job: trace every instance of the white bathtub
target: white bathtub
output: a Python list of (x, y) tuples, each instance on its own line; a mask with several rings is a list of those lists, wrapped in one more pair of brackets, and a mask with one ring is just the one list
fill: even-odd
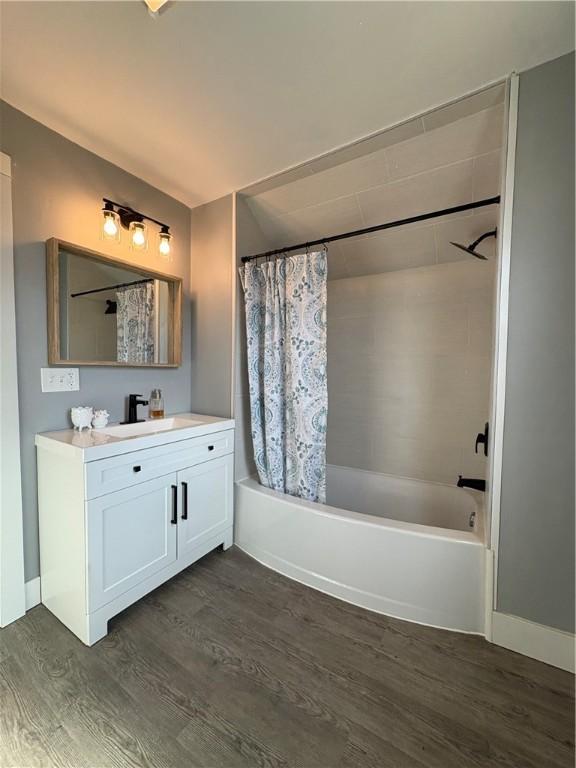
[[(345, 468), (330, 466), (327, 473), (328, 505), (307, 502), (264, 488), (253, 477), (237, 483), (235, 543), (247, 553), (267, 566), (289, 577), (356, 605), (395, 617), (438, 627), (480, 634), (484, 632), (484, 570), (483, 511), (480, 494), (454, 487)], [(470, 516), (474, 512), (474, 529), (469, 526)]]

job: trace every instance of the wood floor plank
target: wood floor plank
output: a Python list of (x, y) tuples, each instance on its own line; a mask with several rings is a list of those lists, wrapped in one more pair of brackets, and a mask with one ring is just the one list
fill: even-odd
[[(287, 644), (285, 638), (279, 638), (275, 649), (263, 635), (257, 641), (254, 632), (255, 625), (234, 627), (230, 619), (232, 610), (230, 605), (227, 610), (229, 640), (233, 638), (232, 629), (236, 630), (238, 637), (252, 636), (252, 642), (257, 648), (259, 658), (270, 659), (269, 666), (282, 669), (285, 681), (296, 668), (300, 685), (324, 685), (325, 689), (322, 693), (324, 701), (329, 701), (332, 694), (336, 694), (333, 704), (334, 708), (338, 707), (359, 724), (368, 720), (364, 712), (367, 697), (371, 696), (378, 718), (372, 725), (376, 733), (381, 733), (386, 724), (386, 716), (390, 717), (397, 732), (404, 721), (406, 736), (410, 737), (415, 732), (419, 740), (415, 747), (440, 739), (445, 744), (439, 764), (446, 761), (445, 751), (446, 741), (457, 753), (454, 759), (456, 764), (461, 763), (462, 751), (458, 742), (468, 745), (466, 755), (472, 763), (483, 764), (476, 758), (486, 751), (484, 740), (471, 729), (467, 729), (456, 719), (447, 719), (442, 723), (442, 714), (433, 709), (426, 710), (421, 701), (424, 693), (423, 689), (411, 690), (411, 697), (402, 688), (410, 683), (403, 674), (400, 686), (395, 689), (378, 690), (373, 680), (350, 669), (341, 654), (334, 656), (334, 639), (329, 636), (314, 638), (313, 645), (322, 659), (321, 665), (315, 662), (313, 653), (304, 654), (296, 646)], [(321, 666), (332, 657), (336, 662), (331, 669)], [(290, 670), (283, 661), (290, 658), (297, 662)], [(360, 708), (355, 710), (349, 704), (360, 699)], [(205, 624), (215, 625), (207, 616)], [(388, 667), (387, 675), (391, 675), (393, 671)], [(303, 639), (300, 631), (297, 641)], [(330, 678), (326, 687), (327, 672)], [(348, 706), (340, 703), (347, 700)], [(473, 746), (478, 755), (471, 751)], [(435, 701), (436, 707), (442, 703)]]
[(2, 631), (0, 659), (0, 765), (4, 768), (141, 768), (464, 768), (566, 768), (574, 766), (574, 678), (569, 674), (489, 644), (482, 639), (406, 623), (357, 608), (282, 577), (235, 549), (212, 553), (111, 621), (107, 638), (87, 649), (41, 605)]
[[(199, 686), (195, 677), (169, 655), (145, 633), (139, 633), (137, 644), (130, 629), (120, 621), (116, 629), (93, 650), (101, 653), (121, 671), (119, 680), (124, 688), (145, 707), (155, 708), (154, 720), (166, 737), (175, 738), (184, 746), (197, 764), (217, 766), (221, 764), (278, 767), (285, 765), (285, 761), (265, 744), (251, 738), (240, 730), (236, 723), (227, 720), (211, 708), (205, 698), (206, 684), (219, 684), (214, 673)], [(214, 753), (212, 757), (205, 751), (210, 743)]]
[[(261, 565), (240, 551), (235, 558), (228, 558), (222, 563), (218, 563), (213, 553), (198, 564), (198, 571), (211, 573), (244, 595), (246, 602), (260, 595), (267, 601), (273, 591), (277, 605), (284, 603), (284, 610), (290, 612), (298, 611), (302, 607), (310, 615), (331, 613), (342, 632), (347, 632), (352, 638), (367, 637), (376, 647), (380, 641), (387, 645), (389, 634), (396, 634), (407, 642), (422, 644), (427, 648), (448, 651), (454, 659), (461, 658), (468, 664), (496, 669), (506, 678), (524, 681), (529, 688), (538, 687), (541, 691), (551, 687), (555, 696), (564, 693), (573, 697), (573, 688), (571, 676), (563, 671), (518, 654), (512, 654), (507, 650), (489, 643), (477, 636), (460, 634), (395, 619), (366, 610), (310, 589), (299, 583), (285, 578)], [(262, 590), (262, 579), (273, 586), (273, 590)], [(197, 586), (206, 594), (206, 589), (201, 585)]]
[[(396, 745), (359, 726), (354, 726), (351, 731), (346, 751), (338, 768), (356, 768), (360, 766), (364, 768), (425, 768), (428, 764), (399, 750)], [(426, 756), (422, 753), (422, 760), (426, 760)]]
[[(208, 718), (192, 721), (179, 735), (178, 740), (200, 764), (212, 768), (286, 768), (289, 764), (286, 759), (275, 752), (273, 747), (245, 734), (234, 725), (220, 717), (211, 714)], [(227, 727), (222, 727), (223, 722)]]
[(35, 610), (15, 627), (20, 646), (20, 653), (37, 673), (37, 686), (50, 686), (51, 702), (60, 723), (64, 723), (73, 740), (80, 744), (87, 743), (99, 756), (103, 766), (144, 766), (152, 768), (170, 768), (186, 761), (186, 754), (173, 739), (166, 739), (154, 726), (153, 713), (145, 712), (121, 687), (115, 679), (113, 670), (102, 665), (91, 651), (69, 632), (45, 609)]
[[(354, 666), (363, 676), (361, 684), (411, 710), (414, 717), (419, 712), (422, 718), (441, 731), (449, 730), (451, 737), (475, 747), (479, 754), (473, 754), (470, 759), (481, 759), (481, 755), (495, 751), (495, 740), (509, 743), (525, 734), (530, 723), (516, 713), (508, 718), (506, 710), (498, 712), (492, 705), (483, 706), (475, 697), (468, 694), (457, 696), (459, 692), (449, 679), (440, 680), (402, 663), (399, 657), (377, 658), (372, 651), (366, 653), (367, 647), (356, 644), (353, 648)], [(325, 665), (333, 658), (334, 668), (342, 670), (343, 649), (330, 633), (318, 634), (315, 623), (305, 629), (297, 628), (295, 633), (286, 628), (277, 636), (276, 645), (282, 657), (297, 654), (302, 664), (308, 665), (316, 649)], [(229, 623), (234, 615), (240, 632), (247, 636), (260, 631), (261, 654), (274, 639), (269, 626), (252, 616), (246, 622), (243, 609), (237, 610), (237, 601), (231, 601), (224, 607)], [(543, 758), (550, 760), (556, 759), (560, 765), (570, 754), (570, 749), (559, 739), (566, 731), (556, 733), (557, 739), (531, 728), (530, 733), (536, 755), (540, 753), (539, 764)], [(297, 651), (302, 647), (306, 630), (316, 632), (311, 638), (310, 652), (306, 657)], [(528, 755), (524, 754), (523, 759), (527, 766), (532, 763)], [(288, 638), (294, 639), (291, 648), (286, 643)], [(493, 746), (488, 747), (488, 733)], [(308, 669), (307, 680), (314, 671)], [(352, 675), (350, 683), (356, 679)]]
[[(416, 669), (420, 669), (439, 683), (453, 681), (460, 695), (467, 692), (479, 703), (496, 710), (500, 707), (504, 715), (515, 713), (521, 718), (537, 716), (539, 726), (545, 724), (552, 731), (559, 731), (552, 738), (562, 739), (574, 718), (572, 675), (489, 644), (483, 639), (422, 627), (357, 609), (327, 596), (321, 595), (296, 584), (298, 591), (280, 615), (280, 623), (284, 623), (292, 618), (299, 631), (304, 627), (317, 625), (321, 629), (349, 639), (352, 644), (364, 644)], [(230, 590), (241, 589), (244, 593), (233, 596), (237, 603), (253, 609), (259, 593), (246, 591), (248, 579), (235, 572), (230, 583)], [(348, 620), (350, 608), (362, 622), (359, 628)], [(203, 574), (221, 578), (224, 568), (212, 573), (203, 567)], [(466, 647), (467, 653), (455, 652), (460, 644)], [(487, 657), (487, 649), (492, 655), (492, 664)], [(517, 672), (519, 665), (523, 670), (523, 675)]]
[[(477, 730), (480, 737), (482, 733), (498, 734), (501, 739), (511, 741), (517, 738), (522, 743), (524, 734), (529, 733), (536, 756), (561, 763), (573, 750), (573, 740), (564, 740), (573, 720), (573, 708), (571, 697), (562, 697), (552, 713), (539, 707), (543, 689), (528, 688), (531, 699), (517, 702), (518, 685), (508, 686), (511, 690), (504, 696), (495, 688), (493, 679), (486, 681), (483, 669), (449, 659), (443, 648), (430, 649), (403, 642), (401, 638), (386, 635), (386, 643), (368, 644), (361, 636), (352, 638), (342, 629), (346, 622), (323, 622), (324, 612), (317, 609), (312, 615), (298, 614), (298, 602), (294, 601), (290, 613), (282, 624), (282, 638), (295, 637), (295, 644), (306, 646), (306, 634), (310, 635), (309, 651), (321, 650), (322, 663), (327, 664), (332, 656), (337, 667), (348, 646), (352, 649), (353, 665), (367, 676), (366, 681), (370, 684), (369, 676), (395, 686), (401, 698), (408, 687), (412, 687), (412, 698), (419, 703), (427, 702), (435, 720), (439, 710), (455, 720), (453, 724)], [(235, 610), (240, 602), (232, 596), (224, 611), (242, 621), (247, 610), (242, 603), (241, 611)], [(250, 620), (252, 627), (258, 626), (258, 616), (251, 615)], [(332, 608), (338, 611), (339, 602), (332, 600)], [(270, 635), (269, 625), (265, 624), (264, 634)], [(325, 637), (330, 637), (329, 645), (324, 647)], [(530, 759), (525, 756), (524, 761), (530, 765)], [(206, 579), (207, 575), (205, 570), (201, 577)]]
[(163, 606), (155, 606), (154, 621), (134, 617), (140, 631), (149, 635), (161, 648), (169, 637), (170, 653), (195, 676), (212, 708), (237, 724), (239, 730), (254, 739), (271, 745), (276, 753), (283, 755), (290, 754), (298, 765), (303, 760), (310, 767), (337, 764), (346, 743), (347, 734), (341, 730), (322, 703), (302, 693), (299, 686), (293, 686), (288, 680), (251, 653), (247, 647), (240, 650), (234, 640), (232, 627), (221, 627), (218, 633), (210, 624), (211, 615), (205, 608), (195, 616), (196, 621), (188, 621), (185, 616), (175, 614)]
[(53, 714), (40, 698), (34, 695), (29, 682), (26, 680), (21, 666), (13, 656), (5, 656), (0, 665), (0, 765), (4, 768), (16, 768), (18, 761), (31, 766), (41, 765), (49, 760), (43, 745), (43, 734), (49, 730)]

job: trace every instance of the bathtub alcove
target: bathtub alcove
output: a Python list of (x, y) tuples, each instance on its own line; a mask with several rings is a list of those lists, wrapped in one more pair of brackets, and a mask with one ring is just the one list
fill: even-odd
[[(489, 462), (481, 450), (475, 453), (475, 439), (490, 420), (492, 378), (494, 310), (497, 280), (499, 205), (489, 205), (341, 240), (328, 245), (327, 331), (328, 387), (327, 451), (327, 504), (310, 503), (260, 486), (252, 459), (242, 291), (238, 285), (236, 361), (236, 544), (255, 559), (287, 576), (353, 604), (394, 617), (452, 630), (482, 634), (485, 630), (485, 585), (489, 583), (484, 492), (455, 487), (459, 477), (488, 480)], [(359, 143), (250, 188), (237, 195), (237, 258), (252, 254), (439, 211), (491, 200), (501, 194), (502, 150), (505, 144), (505, 87), (497, 85)], [(467, 247), (478, 242), (479, 258)]]

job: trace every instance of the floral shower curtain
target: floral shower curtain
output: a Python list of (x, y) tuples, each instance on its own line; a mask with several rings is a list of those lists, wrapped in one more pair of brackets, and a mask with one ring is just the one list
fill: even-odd
[(152, 281), (120, 289), (117, 293), (117, 361), (127, 363), (154, 363), (155, 346), (154, 329), (155, 298), (154, 285)]
[(325, 502), (326, 490), (327, 353), (326, 346), (327, 261), (325, 251), (287, 257), (261, 264), (249, 262), (240, 270), (245, 297), (248, 365), (252, 436), (255, 460), (260, 480), (263, 486), (312, 501)]

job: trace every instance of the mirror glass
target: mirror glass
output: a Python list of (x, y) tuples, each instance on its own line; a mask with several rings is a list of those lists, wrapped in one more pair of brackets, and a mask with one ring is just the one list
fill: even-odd
[(53, 278), (58, 283), (53, 289), (53, 296), (57, 295), (56, 328), (58, 351), (51, 362), (75, 361), (90, 364), (104, 364), (142, 366), (174, 365), (178, 363), (174, 355), (173, 338), (179, 334), (172, 328), (175, 296), (179, 295), (173, 279), (148, 272), (144, 269), (83, 253), (60, 242), (51, 257), (55, 260)]

